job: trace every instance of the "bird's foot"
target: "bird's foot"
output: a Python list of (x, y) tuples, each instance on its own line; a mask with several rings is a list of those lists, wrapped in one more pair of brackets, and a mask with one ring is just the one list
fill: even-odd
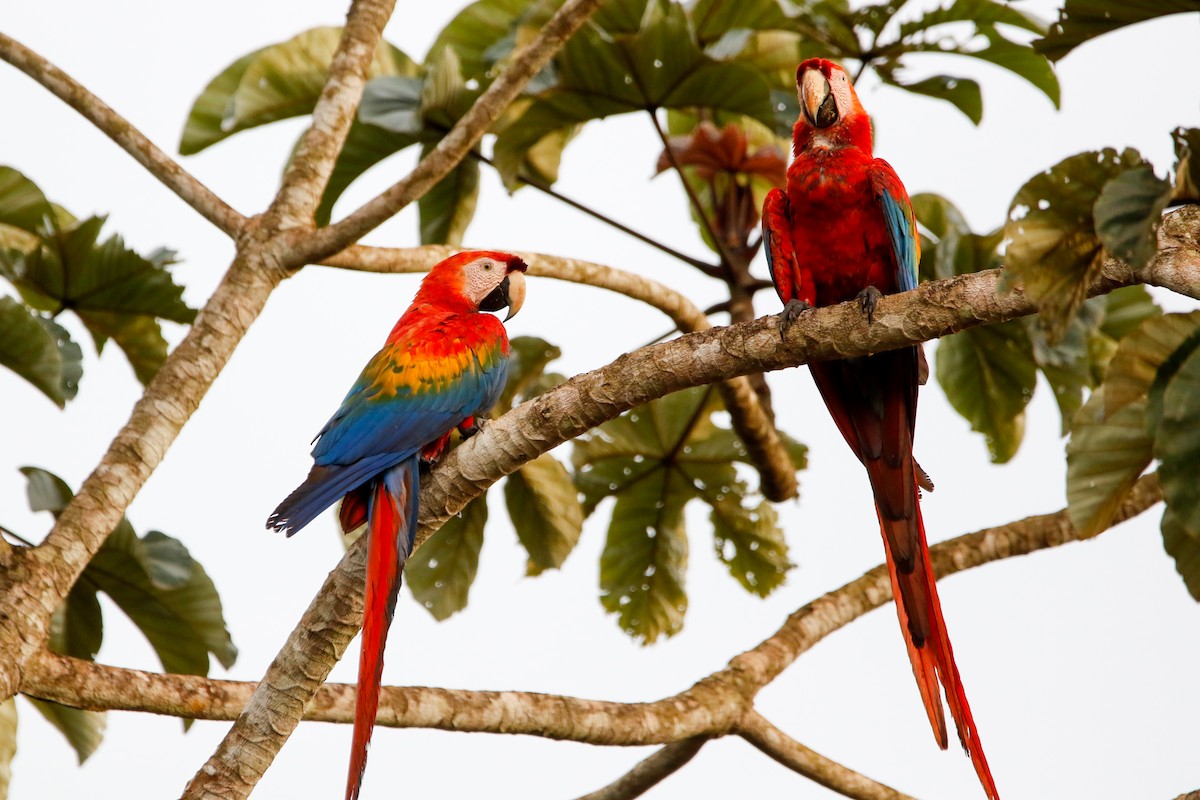
[(456, 427), (462, 439), (465, 440), (479, 432), (489, 420), (484, 417), (473, 416), (466, 419), (465, 421)]
[(867, 318), (868, 324), (873, 323), (873, 316), (878, 303), (882, 296), (882, 294), (879, 289), (872, 285), (861, 290), (856, 298), (862, 310)]
[(799, 318), (803, 312), (813, 307), (810, 304), (802, 300), (792, 299), (786, 303), (779, 322), (779, 328), (781, 339), (783, 338), (787, 331)]

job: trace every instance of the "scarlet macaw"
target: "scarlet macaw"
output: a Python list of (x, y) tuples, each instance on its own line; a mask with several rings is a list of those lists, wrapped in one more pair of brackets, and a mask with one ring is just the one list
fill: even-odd
[(368, 551), (364, 619), (352, 748), (346, 794), (347, 800), (357, 799), (377, 710), (385, 641), (395, 607), (403, 566), (413, 547), (421, 464), (438, 460), (455, 428), (467, 436), (477, 428), (476, 418), (494, 405), (505, 384), (510, 348), (503, 323), (487, 312), (509, 307), (508, 319), (521, 308), (525, 294), (524, 261), (503, 252), (481, 251), (459, 253), (437, 264), (424, 279), (414, 300), (396, 324), (382, 349), (370, 360), (336, 412), (319, 432), (312, 454), (315, 462), (306, 480), (281, 503), (267, 520), (267, 527), (292, 535), (339, 499), (343, 499), (338, 521), (347, 532), (367, 523)]
[[(801, 112), (793, 130), (794, 159), (788, 169), (786, 191), (774, 188), (766, 197), (762, 217), (767, 260), (777, 292), (785, 304), (781, 333), (807, 308), (857, 299), (870, 321), (880, 295), (916, 288), (920, 244), (913, 211), (905, 188), (889, 163), (873, 157), (870, 121), (843, 69), (826, 59), (809, 59), (798, 66), (797, 83)], [(948, 743), (942, 704), (942, 686), (964, 750), (969, 754), (988, 798), (998, 797), (953, 656), (940, 605), (919, 506), (919, 487), (933, 488), (912, 455), (918, 385), (924, 364), (918, 347), (907, 347), (865, 357), (809, 364), (814, 380), (840, 431), (866, 469), (873, 491), (897, 610), (915, 676), (936, 740), (944, 750)]]

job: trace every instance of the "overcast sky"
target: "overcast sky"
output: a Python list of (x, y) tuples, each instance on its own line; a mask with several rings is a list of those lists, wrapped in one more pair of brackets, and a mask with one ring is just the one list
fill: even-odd
[[(941, 583), (941, 596), (959, 665), (998, 787), (1005, 798), (1170, 798), (1200, 786), (1196, 757), (1200, 615), (1163, 552), (1156, 510), (1094, 541), (984, 567)], [(801, 368), (770, 376), (783, 427), (812, 448), (799, 502), (779, 507), (797, 570), (764, 602), (748, 596), (713, 558), (706, 515), (690, 507), (689, 611), (683, 633), (648, 649), (633, 644), (599, 608), (597, 582), (608, 509), (602, 505), (563, 571), (524, 580), (524, 556), (495, 495), (479, 573), (467, 611), (439, 625), (406, 596), (398, 607), (384, 681), (461, 688), (520, 689), (626, 701), (651, 700), (677, 692), (774, 632), (791, 611), (882, 561), (868, 485)], [(262, 529), (266, 515), (309, 469), (308, 444), (412, 296), (418, 278), (359, 275), (312, 267), (280, 288), (128, 514), (138, 531), (157, 528), (182, 539), (217, 582), (240, 656), (227, 678), (257, 680), (342, 552), (329, 514), (289, 541)], [(937, 190), (957, 203), (978, 231), (999, 226), (1012, 195), (1029, 176), (1070, 154), (1101, 146), (1136, 147), (1163, 172), (1171, 164), (1171, 128), (1200, 125), (1198, 19), (1194, 13), (1139, 26), (1086, 45), (1062, 61), (1063, 110), (1010, 74), (963, 60), (913, 59), (914, 72), (950, 71), (980, 77), (986, 113), (978, 129), (949, 106), (865, 81), (859, 92), (876, 121), (879, 154), (892, 162), (912, 193)], [(238, 56), (316, 25), (338, 24), (346, 8), (341, 2), (211, 0), (200, 5), (126, 0), (104, 3), (44, 1), (4, 5), (0, 28), (67, 70), (169, 152), (175, 152), (189, 104), (208, 81)], [(827, 756), (922, 799), (983, 797), (967, 757), (934, 746), (892, 609), (871, 613), (806, 654), (761, 694), (759, 709), (783, 730)], [(165, 244), (184, 259), (176, 271), (191, 305), (202, 306), (233, 254), (227, 240), (72, 111), (14, 69), (0, 67), (0, 156), (76, 215), (109, 214), (109, 227), (143, 253)], [(574, 797), (614, 779), (648, 753), (514, 737), (380, 729), (376, 732), (363, 797)], [(1043, 383), (1030, 406), (1025, 445), (1008, 466), (990, 466), (984, 445), (931, 383), (923, 392), (916, 453), (939, 487), (923, 504), (929, 537), (936, 541), (1064, 505), (1064, 469), (1057, 411)], [(86, 371), (78, 398), (63, 412), (15, 376), (0, 370), (0, 523), (37, 539), (50, 520), (27, 512), (20, 465), (41, 465), (79, 486), (126, 418), (141, 389), (115, 346), (97, 359), (81, 329), (72, 328), (85, 349)], [(62, 738), (23, 700), (11, 797), (175, 797), (229, 727), (201, 721), (185, 736), (177, 719), (110, 713), (106, 742), (82, 769)], [(590, 125), (566, 153), (559, 188), (691, 253), (706, 256), (673, 175), (650, 180), (659, 148), (645, 118), (630, 116)], [(487, 173), (468, 245), (582, 257), (651, 276), (686, 291), (701, 308), (719, 299), (719, 286), (655, 251), (526, 189), (510, 199)], [(599, 366), (661, 334), (665, 320), (655, 311), (599, 290), (533, 279), (524, 311), (508, 325), (512, 334), (540, 335), (564, 347), (557, 369), (569, 375)], [(265, 208), (301, 122), (294, 120), (239, 135), (182, 163), (246, 215)], [(833, 797), (735, 739), (710, 743), (691, 764), (654, 791), (655, 798), (700, 798), (747, 792), (802, 798)], [(340, 797), (350, 742), (349, 727), (309, 724), (295, 734), (255, 792), (259, 798)], [(400, 4), (385, 37), (419, 60), (450, 15), (434, 3)], [(103, 663), (160, 669), (140, 635), (107, 603)], [(404, 174), (415, 156), (408, 152), (373, 171), (338, 206), (342, 213)], [(416, 244), (415, 208), (373, 232), (368, 242), (392, 245)], [(354, 680), (354, 656), (334, 670), (332, 680)], [(779, 302), (763, 293), (759, 313), (776, 313)], [(1052, 3), (1022, 3), (1049, 17)]]

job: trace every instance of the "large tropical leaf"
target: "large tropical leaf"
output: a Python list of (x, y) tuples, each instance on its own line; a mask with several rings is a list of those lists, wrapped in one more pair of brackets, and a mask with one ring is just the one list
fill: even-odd
[(82, 352), (78, 344), (71, 340), (67, 331), (48, 318), (33, 312), (11, 297), (0, 297), (0, 364), (12, 370), (41, 391), (61, 408), (76, 395), (82, 372)]
[(486, 494), (474, 499), (456, 516), (449, 519), (434, 535), (412, 554), (405, 566), (405, 578), (415, 599), (437, 620), (443, 620), (467, 607), (470, 588), (476, 575), (488, 513)]
[(1096, 200), (1093, 210), (1096, 232), (1107, 252), (1138, 269), (1146, 266), (1157, 250), (1157, 234), (1162, 212), (1171, 198), (1172, 186), (1168, 181), (1158, 178), (1148, 164), (1121, 173), (1106, 183)]
[(1084, 42), (1122, 27), (1158, 17), (1181, 12), (1200, 11), (1200, 3), (1195, 0), (1066, 0), (1059, 12), (1059, 19), (1049, 29), (1045, 37), (1035, 42), (1036, 49), (1050, 59), (1057, 61)]
[[(748, 460), (745, 447), (732, 431), (717, 426), (711, 418), (715, 405), (711, 389), (701, 387), (670, 395), (615, 419), (576, 443), (574, 454), (576, 484), (582, 493), (585, 512), (591, 513), (605, 497), (616, 498), (601, 565), (601, 587), (603, 607), (618, 615), (619, 624), (629, 634), (647, 643), (680, 630), (686, 608), (685, 575), (688, 547), (682, 508), (692, 499), (701, 499), (711, 507), (718, 556), (747, 590), (764, 596), (781, 583), (790, 565), (785, 542), (772, 510), (739, 478), (733, 464)], [(804, 446), (793, 442), (789, 448), (798, 469), (804, 468)]]
[(576, 545), (582, 532), (583, 512), (575, 487), (568, 472), (556, 458), (547, 453), (527, 463), (505, 479), (504, 492), (508, 510), (519, 539), (529, 555), (525, 574), (532, 576), (539, 575), (545, 570), (559, 568)]
[[(585, 28), (571, 39), (556, 58), (556, 83), (538, 94), (520, 118), (507, 126), (499, 136), (495, 148), (496, 165), (510, 185), (515, 183), (523, 154), (547, 136), (587, 121), (627, 112), (700, 107), (746, 115), (771, 126), (774, 119), (768, 82), (758, 70), (743, 64), (718, 61), (705, 54), (698, 44), (682, 6), (660, 0), (651, 0), (641, 15), (636, 31), (614, 31), (599, 27)], [(614, 22), (616, 11), (608, 9), (610, 13), (596, 23), (627, 27), (628, 20)]]
[(973, 430), (983, 434), (993, 463), (1005, 463), (1016, 453), (1024, 434), (1024, 410), (1035, 388), (1037, 367), (1030, 354), (1031, 346), (1021, 321), (1010, 321), (984, 327), (970, 329), (941, 339), (936, 350), (936, 376), (952, 406), (970, 423)]
[[(310, 113), (322, 90), (328, 69), (341, 35), (341, 28), (320, 27), (305, 31), (289, 40), (248, 54), (227, 67), (213, 79), (194, 103), (185, 125), (179, 151), (185, 155), (194, 154), (240, 131), (288, 118)], [(368, 71), (368, 78), (384, 75), (415, 74), (416, 66), (405, 54), (385, 42), (380, 42)]]
[(0, 166), (0, 226), (10, 226), (35, 235), (44, 228), (47, 221), (53, 219), (54, 214), (50, 203), (35, 183), (16, 170), (5, 166)]
[[(1194, 541), (1200, 541), (1200, 482), (1196, 479), (1200, 471), (1200, 392), (1200, 337), (1192, 337), (1178, 367), (1166, 383), (1162, 395), (1161, 417), (1154, 438), (1154, 454), (1160, 461), (1159, 475), (1168, 509), (1172, 518), (1171, 525)], [(1194, 585), (1196, 576), (1181, 568), (1180, 571), (1190, 586)], [(1164, 519), (1164, 537), (1167, 533), (1166, 519)]]
[(80, 764), (84, 763), (101, 744), (106, 726), (106, 712), (88, 711), (30, 697), (30, 702), (43, 716), (49, 722), (63, 734), (74, 751)]
[(1038, 304), (1051, 344), (1063, 335), (1071, 318), (1085, 297), (1088, 284), (1098, 273), (1102, 263), (1103, 245), (1096, 231), (1093, 208), (1105, 185), (1123, 172), (1142, 166), (1142, 159), (1136, 151), (1127, 150), (1119, 154), (1113, 149), (1074, 155), (1028, 181), (1013, 199), (1005, 231), (1010, 243), (1006, 252), (1006, 266), (1014, 278), (1021, 281), (1032, 300)]

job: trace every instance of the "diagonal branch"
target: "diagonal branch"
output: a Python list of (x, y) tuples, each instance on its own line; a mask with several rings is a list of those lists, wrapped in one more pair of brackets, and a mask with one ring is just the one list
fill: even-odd
[(245, 218), (221, 199), (154, 144), (135, 127), (66, 73), (41, 56), (10, 37), (0, 33), (0, 57), (36, 81), (87, 119), (179, 197), (222, 231), (235, 239), (245, 222)]
[(531, 42), (518, 51), (503, 73), (495, 79), (451, 130), (409, 175), (340, 221), (318, 230), (306, 245), (305, 261), (319, 261), (351, 245), (427, 191), (459, 163), (515, 98), (528, 81), (549, 62), (552, 57), (597, 8), (602, 0), (567, 0), (542, 28)]
[(854, 800), (915, 800), (911, 797), (854, 771), (814, 751), (790, 737), (751, 708), (735, 732), (762, 752), (786, 767), (819, 784)]
[[(660, 283), (633, 273), (582, 260), (530, 253), (519, 253), (530, 265), (529, 275), (541, 276), (603, 288), (646, 303), (666, 314), (683, 333), (709, 330), (712, 325), (706, 314), (680, 293)], [(764, 409), (748, 378), (740, 376), (721, 381), (718, 385), (733, 428), (746, 445), (748, 455), (760, 473), (760, 489), (767, 499), (778, 502), (795, 497), (798, 490), (795, 467), (771, 419)], [(354, 246), (324, 261), (328, 265), (373, 272), (424, 272), (438, 261), (457, 251), (453, 248), (436, 246), (412, 248), (385, 248)]]
[(678, 771), (692, 759), (709, 739), (703, 736), (697, 736), (667, 745), (640, 762), (619, 779), (599, 789), (577, 798), (577, 800), (631, 800), (642, 795), (666, 778)]
[[(679, 694), (653, 702), (623, 703), (516, 691), (474, 691), (419, 687), (386, 687), (381, 694), (379, 726), (531, 735), (600, 745), (639, 746), (680, 742), (695, 737), (737, 733), (745, 725), (754, 695), (808, 648), (869, 611), (889, 602), (892, 595), (885, 565), (879, 565), (861, 577), (809, 603), (792, 614), (775, 634)], [(81, 708), (141, 711), (199, 719), (232, 720), (245, 710), (255, 684), (179, 675), (163, 675), (102, 665), (42, 651), (26, 665), (21, 691), (32, 696)], [(290, 663), (297, 671), (280, 684), (275, 702), (287, 703), (280, 713), (302, 715), (305, 720), (350, 723), (354, 713), (354, 686), (328, 683), (304, 696), (319, 670), (325, 676), (357, 629), (365, 548), (353, 546), (296, 629), (300, 638), (294, 649), (303, 656)], [(1065, 509), (958, 537), (930, 548), (939, 578), (980, 565), (1078, 540)], [(1115, 517), (1110, 528), (1161, 502), (1161, 491), (1154, 475), (1140, 478)], [(314, 614), (338, 592), (350, 597), (332, 613)], [(250, 756), (266, 743), (261, 740), (247, 746)]]
[(312, 113), (310, 125), (300, 140), (285, 173), (271, 211), (284, 220), (287, 227), (312, 226), (314, 212), (320, 201), (358, 109), (366, 82), (367, 71), (382, 36), (382, 32), (394, 10), (395, 0), (353, 0), (335, 53), (331, 61), (327, 80)]

